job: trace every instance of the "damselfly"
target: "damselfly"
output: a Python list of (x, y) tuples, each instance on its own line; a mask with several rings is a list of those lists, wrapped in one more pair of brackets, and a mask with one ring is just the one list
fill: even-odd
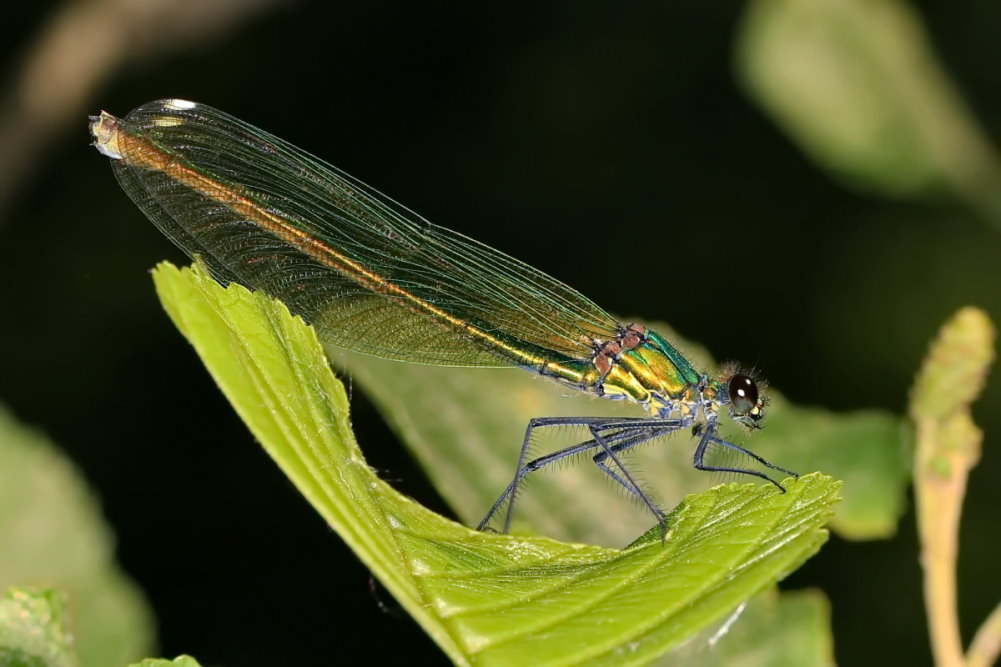
[[(694, 468), (757, 476), (784, 490), (780, 482), (752, 466), (713, 464), (705, 458), (709, 449), (722, 448), (770, 470), (796, 476), (717, 434), (719, 415), (724, 412), (746, 428), (760, 428), (765, 400), (751, 375), (731, 370), (717, 378), (695, 369), (672, 344), (640, 323), (620, 323), (578, 292), (542, 272), (460, 234), (435, 225), (345, 173), (274, 136), (208, 106), (175, 98), (147, 103), (120, 119), (104, 112), (90, 120), (96, 148), (112, 159), (114, 172), (125, 191), (159, 229), (191, 257), (199, 256), (220, 283), (236, 282), (279, 299), (315, 326), (320, 338), (331, 345), (390, 359), (447, 366), (520, 367), (582, 392), (638, 403), (648, 414), (642, 417), (538, 417), (528, 423), (513, 480), (478, 525), (483, 530), (506, 504), (504, 531), (509, 529), (516, 492), (526, 474), (582, 453), (648, 508), (665, 529), (665, 516), (620, 460), (624, 452), (662, 436), (690, 427), (695, 438)], [(529, 460), (533, 432), (560, 426), (581, 428), (586, 434), (584, 442)]]

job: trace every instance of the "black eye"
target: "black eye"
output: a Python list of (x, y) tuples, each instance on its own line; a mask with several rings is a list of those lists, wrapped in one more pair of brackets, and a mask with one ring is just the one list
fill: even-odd
[(742, 374), (736, 374), (729, 379), (728, 388), (728, 393), (731, 404), (735, 412), (741, 416), (748, 413), (757, 406), (759, 395), (757, 386), (751, 378)]

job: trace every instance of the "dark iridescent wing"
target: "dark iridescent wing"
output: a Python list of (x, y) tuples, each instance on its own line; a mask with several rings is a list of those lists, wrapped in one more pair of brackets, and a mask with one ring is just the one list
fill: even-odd
[(202, 256), (218, 280), (237, 282), (280, 299), (316, 326), (321, 339), (336, 346), (391, 359), (430, 364), (468, 366), (528, 365), (543, 361), (586, 360), (592, 356), (594, 339), (615, 339), (618, 325), (609, 315), (581, 294), (538, 270), (460, 234), (435, 225), (336, 168), (275, 137), (213, 108), (181, 100), (161, 100), (138, 107), (116, 125), (115, 145), (122, 158), (113, 161), (115, 173), (123, 188), (152, 221), (187, 254)]

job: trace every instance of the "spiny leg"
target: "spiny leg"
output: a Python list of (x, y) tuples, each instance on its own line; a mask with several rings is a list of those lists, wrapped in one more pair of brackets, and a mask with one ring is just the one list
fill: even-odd
[(767, 481), (777, 487), (784, 494), (786, 490), (783, 486), (762, 472), (744, 468), (724, 466), (714, 466), (705, 464), (704, 459), (709, 443), (715, 443), (727, 448), (743, 453), (767, 467), (799, 478), (798, 474), (770, 463), (762, 457), (744, 448), (724, 440), (716, 435), (716, 424), (711, 424), (704, 431), (695, 452), (693, 465), (696, 469), (707, 471), (729, 472), (754, 476)]
[[(592, 461), (605, 473), (638, 499), (643, 500), (642, 493), (638, 485), (632, 484), (606, 465), (605, 461), (611, 457), (604, 451), (600, 451), (592, 457)], [(625, 451), (650, 440), (669, 431), (647, 431), (634, 435), (630, 439), (610, 445), (609, 449), (616, 454)], [(611, 437), (606, 437), (606, 441), (610, 441), (621, 436), (618, 433)], [(590, 441), (597, 444), (596, 439)]]
[(723, 446), (740, 452), (749, 456), (768, 468), (784, 473), (798, 479), (800, 474), (771, 463), (767, 460), (751, 451), (728, 441), (722, 439), (713, 434), (711, 440)]
[[(529, 472), (540, 469), (558, 460), (598, 447), (603, 450), (592, 458), (597, 466), (647, 506), (654, 515), (666, 536), (666, 523), (662, 510), (651, 501), (643, 491), (616, 454), (683, 427), (688, 423), (678, 419), (648, 418), (620, 418), (592, 423), (589, 427), (593, 438), (578, 445), (572, 446), (534, 460), (525, 465), (522, 471), (513, 484), (517, 485)], [(605, 465), (605, 460), (610, 458), (622, 474), (621, 475)], [(513, 509), (513, 499), (508, 505), (506, 529), (509, 525)], [(602, 435), (601, 431), (608, 431), (607, 435)]]
[(582, 426), (609, 429), (619, 429), (616, 439), (626, 436), (639, 428), (672, 426), (677, 429), (680, 425), (677, 420), (641, 418), (575, 417), (548, 417), (546, 418), (533, 418), (527, 426), (519, 456), (518, 465), (514, 478), (477, 526), (477, 530), (484, 530), (495, 515), (506, 502), (508, 507), (504, 525), (504, 533), (509, 530), (516, 494), (521, 482), (528, 473), (560, 460), (602, 446), (595, 440), (590, 440), (526, 462), (527, 455), (534, 429), (558, 426)]
[(596, 429), (609, 424), (614, 431), (612, 442), (617, 443), (620, 439), (624, 440), (628, 437), (637, 437), (630, 432), (638, 430), (640, 424), (645, 422), (645, 418), (617, 418), (613, 420), (606, 418), (589, 418), (568, 422), (547, 423), (534, 426), (573, 425), (587, 425), (595, 438), (534, 459), (522, 465), (516, 473), (515, 478), (481, 524), (482, 525), (489, 520), (492, 514), (504, 503), (505, 497), (509, 496), (504, 524), (504, 533), (509, 532), (512, 519), (516, 493), (527, 474), (564, 459), (598, 447), (605, 447), (608, 441), (603, 442), (595, 433)]
[[(531, 470), (530, 466), (539, 460), (534, 460), (526, 465), (525, 461), (531, 442), (532, 433), (535, 429), (555, 426), (589, 425), (591, 421), (599, 421), (600, 418), (545, 417), (547, 418), (532, 418), (527, 425), (519, 455), (515, 476), (513, 480), (491, 507), (478, 525), (476, 530), (484, 530), (498, 510), (509, 500), (509, 507), (514, 503), (514, 497), (522, 479), (527, 472)], [(549, 463), (590, 448), (585, 443), (568, 449), (577, 451), (561, 450), (542, 458), (550, 458)], [(504, 532), (508, 532), (510, 521), (510, 508), (505, 521)]]
[(511, 507), (514, 502), (514, 496), (522, 481), (528, 473), (560, 460), (592, 449), (598, 445), (593, 439), (577, 445), (572, 446), (532, 460), (524, 464), (520, 464), (513, 480), (498, 499), (491, 507), (486, 515), (477, 526), (477, 530), (483, 530), (499, 509), (508, 501), (509, 508), (505, 522), (504, 532), (508, 531), (510, 521)]
[[(667, 526), (663, 511), (642, 491), (634, 478), (618, 457), (617, 454), (660, 435), (677, 429), (677, 427), (656, 429), (649, 433), (645, 433), (626, 441), (611, 445), (606, 440), (593, 425), (590, 429), (595, 440), (602, 446), (602, 451), (594, 456), (593, 460), (598, 467), (644, 503), (655, 517), (662, 530), (662, 534), (666, 536)], [(611, 459), (618, 469), (618, 474), (605, 464), (606, 459)]]
[[(604, 436), (612, 453), (617, 454), (647, 442), (657, 437), (663, 436), (685, 427), (688, 423), (679, 419), (645, 419), (641, 424), (627, 426), (617, 425), (606, 426), (609, 430), (616, 429), (613, 433)], [(610, 456), (603, 451), (595, 455), (592, 459), (594, 463), (613, 479), (640, 500), (644, 500), (643, 494), (638, 484), (631, 483), (607, 466), (605, 462)], [(621, 469), (623, 465), (613, 458)], [(631, 434), (628, 439), (623, 436)]]

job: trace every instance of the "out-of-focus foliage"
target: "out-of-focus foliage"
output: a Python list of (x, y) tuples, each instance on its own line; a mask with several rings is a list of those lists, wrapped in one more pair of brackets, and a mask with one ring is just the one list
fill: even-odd
[(770, 591), (751, 599), (720, 626), (706, 631), (698, 641), (694, 640), (670, 655), (664, 664), (681, 667), (696, 665), (703, 667), (756, 667), (763, 664), (772, 667), (817, 667), (834, 665), (833, 640), (830, 631), (830, 608), (826, 596), (817, 589), (778, 593)]
[(749, 91), (780, 125), (816, 162), (847, 182), (898, 197), (932, 191), (949, 192), (1001, 224), (1001, 168), (990, 142), (938, 61), (921, 20), (911, 3), (894, 0), (755, 0), (749, 4), (737, 50), (737, 69)]
[(972, 419), (971, 405), (982, 393), (988, 373), (995, 359), (996, 330), (988, 315), (978, 308), (965, 307), (945, 323), (933, 343), (912, 389), (910, 412), (917, 428), (917, 444), (914, 460), (915, 495), (921, 551), (920, 557), (925, 579), (924, 593), (933, 655), (937, 665), (966, 664), (977, 667), (996, 663), (1001, 649), (1001, 603), (979, 628), (966, 659), (960, 627), (957, 599), (964, 591), (957, 583), (960, 525), (969, 473), (979, 461), (983, 434)]
[(66, 613), (66, 602), (62, 594), (55, 590), (11, 587), (0, 600), (0, 665), (15, 667), (77, 667), (79, 663), (73, 646), (74, 640), (70, 622)]
[[(0, 408), (0, 590), (13, 586), (53, 587), (68, 598), (69, 620), (63, 615), (61, 598), (55, 592), (30, 593), (16, 592), (5, 601), (7, 618), (12, 618), (11, 605), (24, 603), (29, 619), (45, 618), (44, 606), (51, 607), (55, 625), (38, 624), (38, 632), (48, 638), (52, 628), (72, 637), (71, 643), (82, 667), (122, 664), (148, 653), (153, 641), (152, 619), (140, 591), (113, 561), (113, 535), (105, 523), (98, 506), (76, 469), (43, 436), (17, 423), (7, 411)], [(59, 639), (53, 634), (46, 645)], [(50, 650), (63, 651), (58, 645)]]

